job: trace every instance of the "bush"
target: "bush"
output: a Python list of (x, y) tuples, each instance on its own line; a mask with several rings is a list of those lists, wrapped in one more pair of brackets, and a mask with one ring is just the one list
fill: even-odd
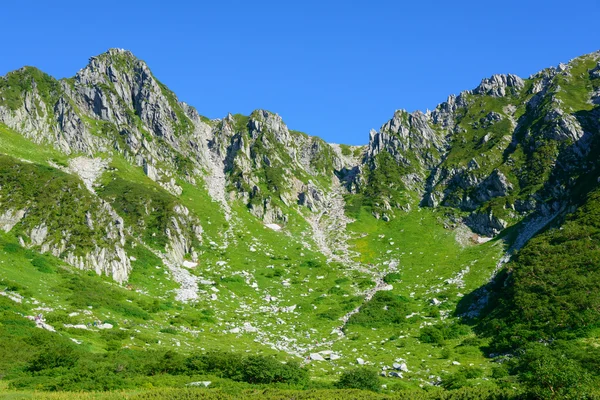
[(375, 325), (401, 324), (407, 322), (405, 317), (409, 312), (409, 300), (388, 292), (378, 291), (375, 295), (369, 302), (362, 306), (359, 312), (355, 314), (349, 319), (348, 324), (355, 324), (369, 327)]
[(451, 358), (453, 353), (451, 349), (447, 347), (444, 347), (441, 352), (441, 356), (443, 359), (447, 359)]
[(481, 368), (473, 367), (461, 367), (456, 373), (449, 375), (444, 378), (442, 382), (442, 386), (446, 389), (458, 389), (465, 386), (469, 385), (469, 380), (479, 378), (483, 375), (483, 371)]
[(248, 383), (255, 384), (287, 383), (290, 384), (302, 384), (306, 383), (308, 376), (307, 371), (301, 368), (298, 363), (292, 362), (284, 364), (271, 357), (257, 356), (248, 356), (243, 362), (242, 366), (243, 370), (242, 380)]
[(388, 273), (384, 278), (384, 282), (390, 284), (392, 284), (401, 280), (401, 274), (399, 273)]
[(592, 382), (590, 374), (582, 365), (563, 351), (540, 344), (534, 344), (529, 346), (517, 363), (516, 369), (519, 373), (519, 380), (527, 387), (530, 394), (537, 398), (579, 398), (580, 394), (585, 393), (589, 390), (589, 386)]
[(253, 355), (241, 358), (239, 354), (215, 351), (202, 354), (192, 355), (185, 360), (187, 370), (193, 374), (208, 373), (214, 374), (221, 377), (253, 384), (261, 384), (284, 383), (298, 385), (305, 384), (308, 378), (308, 374), (306, 370), (300, 367), (299, 363), (291, 362), (284, 364), (272, 357)]
[(31, 262), (32, 265), (37, 268), (40, 272), (45, 273), (50, 273), (54, 272), (54, 269), (52, 263), (46, 257), (40, 256), (36, 256)]
[(28, 364), (26, 370), (33, 372), (63, 367), (68, 368), (73, 367), (81, 355), (74, 346), (68, 343), (61, 341), (48, 341)]
[(482, 329), (489, 335), (494, 337), (491, 346), (492, 352), (505, 352), (526, 346), (528, 343), (584, 337), (593, 329), (600, 325), (600, 314), (597, 310), (600, 306), (600, 191), (596, 190), (576, 212), (567, 217), (560, 229), (550, 229), (532, 239), (518, 252), (493, 288), (497, 302), (490, 307), (491, 312), (483, 319)]
[(422, 328), (419, 336), (419, 340), (424, 343), (430, 343), (439, 345), (443, 345), (446, 340), (459, 338), (459, 337), (470, 333), (470, 328), (465, 325), (455, 323), (448, 325), (432, 325)]
[(419, 336), (419, 340), (424, 343), (428, 343), (442, 345), (445, 343), (443, 331), (439, 328), (435, 326), (427, 326), (422, 328)]
[(376, 371), (363, 367), (349, 370), (343, 372), (339, 380), (336, 384), (337, 388), (357, 389), (373, 391), (378, 391), (380, 387), (379, 382), (379, 378)]

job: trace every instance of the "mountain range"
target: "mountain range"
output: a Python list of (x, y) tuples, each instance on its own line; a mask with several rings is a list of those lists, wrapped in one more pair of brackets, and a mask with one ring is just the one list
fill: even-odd
[[(209, 364), (192, 372), (169, 370), (149, 373), (108, 367), (112, 379), (99, 385), (90, 375), (74, 377), (86, 362), (114, 364), (120, 357), (189, 357), (196, 352), (259, 354), (299, 364), (313, 386), (326, 387), (358, 366), (378, 372), (384, 392), (452, 390), (516, 390), (515, 396), (545, 397), (587, 393), (598, 381), (596, 352), (599, 315), (600, 219), (600, 52), (588, 54), (530, 76), (494, 75), (427, 112), (398, 110), (377, 131), (372, 129), (364, 146), (337, 145), (289, 128), (278, 114), (261, 109), (210, 120), (185, 103), (155, 77), (148, 66), (127, 50), (113, 49), (94, 58), (72, 78), (58, 80), (33, 67), (25, 67), (0, 78), (0, 339), (7, 352), (0, 371), (10, 389), (103, 390), (138, 387), (143, 383), (159, 386), (183, 386), (198, 376), (218, 389), (234, 381), (250, 383), (286, 382), (285, 378), (263, 381), (240, 377)], [(60, 356), (44, 365), (39, 357), (62, 352), (74, 355), (73, 361), (62, 365)], [(542, 367), (531, 369), (537, 359), (541, 366), (554, 366), (562, 381)], [(174, 379), (167, 384), (156, 377), (161, 374)]]

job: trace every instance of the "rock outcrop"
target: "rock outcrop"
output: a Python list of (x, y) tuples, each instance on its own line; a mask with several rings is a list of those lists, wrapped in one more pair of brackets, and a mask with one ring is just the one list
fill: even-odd
[[(184, 103), (155, 78), (148, 66), (127, 50), (114, 49), (90, 59), (89, 64), (70, 79), (56, 80), (30, 66), (10, 73), (0, 84), (0, 123), (39, 144), (48, 144), (70, 158), (66, 167), (50, 164), (80, 178), (96, 207), (83, 213), (86, 229), (105, 232), (111, 243), (89, 245), (82, 253), (66, 230), (61, 241), (53, 237), (54, 222), (50, 219), (31, 220), (37, 203), (13, 204), (8, 197), (1, 200), (0, 228), (10, 232), (17, 227), (24, 243), (55, 254), (79, 268), (89, 268), (125, 281), (131, 267), (125, 248), (130, 236), (145, 234), (146, 221), (125, 222), (122, 217), (127, 207), (113, 209), (110, 205), (115, 196), (100, 199), (94, 192), (102, 190), (97, 181), (110, 171), (111, 155), (138, 167), (174, 201), (145, 202), (144, 216), (154, 215), (157, 204), (164, 208), (159, 214), (166, 216), (160, 232), (166, 239), (159, 251), (176, 265), (198, 256), (204, 230), (198, 220), (175, 199), (183, 195), (187, 184), (203, 187), (220, 206), (228, 222), (232, 217), (232, 203), (242, 202), (251, 214), (268, 225), (284, 226), (297, 211), (311, 224), (332, 203), (328, 199), (354, 193), (366, 197), (375, 217), (388, 221), (400, 210), (408, 210), (416, 200), (423, 206), (454, 208), (457, 216), (478, 233), (490, 236), (549, 205), (547, 198), (566, 204), (576, 182), (570, 178), (595, 167), (596, 161), (589, 158), (598, 128), (597, 109), (588, 109), (599, 102), (598, 84), (589, 84), (591, 91), (582, 101), (590, 106), (577, 112), (564, 92), (572, 79), (600, 80), (598, 57), (593, 55), (541, 72), (525, 80), (511, 74), (485, 78), (477, 88), (451, 96), (432, 111), (410, 113), (400, 109), (377, 131), (371, 130), (368, 145), (360, 147), (329, 144), (320, 139), (289, 129), (278, 114), (259, 109), (246, 116), (229, 114), (222, 119), (209, 120)], [(583, 77), (572, 77), (572, 64), (583, 60), (591, 66)], [(104, 160), (97, 157), (100, 153), (108, 155)], [(11, 87), (9, 82), (23, 82)]]

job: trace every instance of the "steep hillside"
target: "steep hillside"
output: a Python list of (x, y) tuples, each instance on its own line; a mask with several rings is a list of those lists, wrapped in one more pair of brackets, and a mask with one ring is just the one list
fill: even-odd
[[(594, 332), (598, 311), (593, 296), (594, 268), (595, 191), (599, 183), (600, 93), (600, 52), (586, 55), (526, 78), (497, 74), (426, 113), (398, 110), (362, 147), (333, 144), (288, 128), (279, 115), (263, 110), (211, 120), (183, 102), (154, 76), (146, 64), (125, 50), (113, 49), (92, 59), (72, 78), (57, 80), (30, 66), (0, 77), (0, 329), (8, 360), (0, 365), (0, 373), (12, 387), (51, 390), (101, 390), (147, 386), (180, 386), (203, 379), (217, 386), (284, 383), (298, 388), (325, 387), (356, 366), (365, 366), (381, 374), (385, 390), (439, 390), (470, 386), (493, 392), (516, 384), (516, 377), (498, 376), (496, 353), (516, 353), (533, 340), (551, 341), (576, 330), (576, 340), (584, 341)], [(541, 283), (520, 270), (549, 266)], [(274, 374), (260, 378), (246, 372), (263, 362)], [(101, 371), (110, 371), (102, 385), (91, 379)], [(583, 275), (582, 290), (566, 295)], [(542, 291), (562, 278), (564, 287)], [(523, 368), (509, 371), (524, 376)], [(565, 305), (545, 309), (552, 302)]]

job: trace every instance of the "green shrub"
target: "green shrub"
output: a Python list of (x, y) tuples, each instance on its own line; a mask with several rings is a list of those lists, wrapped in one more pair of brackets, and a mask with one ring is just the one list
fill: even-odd
[(401, 281), (401, 275), (402, 274), (398, 273), (393, 272), (395, 273), (390, 273), (385, 276), (384, 278), (384, 282), (390, 284), (392, 284)]
[(436, 326), (426, 326), (420, 330), (419, 340), (424, 343), (428, 343), (442, 345), (445, 343), (445, 339), (444, 334), (442, 330)]
[(31, 262), (32, 265), (37, 268), (40, 272), (45, 273), (50, 273), (54, 272), (54, 270), (53, 263), (43, 256), (36, 256)]
[(376, 371), (365, 367), (357, 368), (350, 370), (344, 371), (336, 384), (337, 388), (357, 389), (373, 391), (379, 391), (380, 387), (379, 382), (379, 378)]
[(28, 363), (27, 370), (33, 372), (63, 367), (68, 368), (73, 367), (80, 357), (81, 355), (74, 345), (60, 341), (48, 341), (40, 350), (34, 358)]
[(378, 291), (371, 300), (362, 306), (359, 312), (351, 316), (348, 322), (349, 325), (356, 324), (356, 325), (369, 326), (395, 324), (401, 324), (406, 322), (405, 316), (410, 313), (409, 308), (409, 300), (401, 296), (398, 296), (386, 291)]

